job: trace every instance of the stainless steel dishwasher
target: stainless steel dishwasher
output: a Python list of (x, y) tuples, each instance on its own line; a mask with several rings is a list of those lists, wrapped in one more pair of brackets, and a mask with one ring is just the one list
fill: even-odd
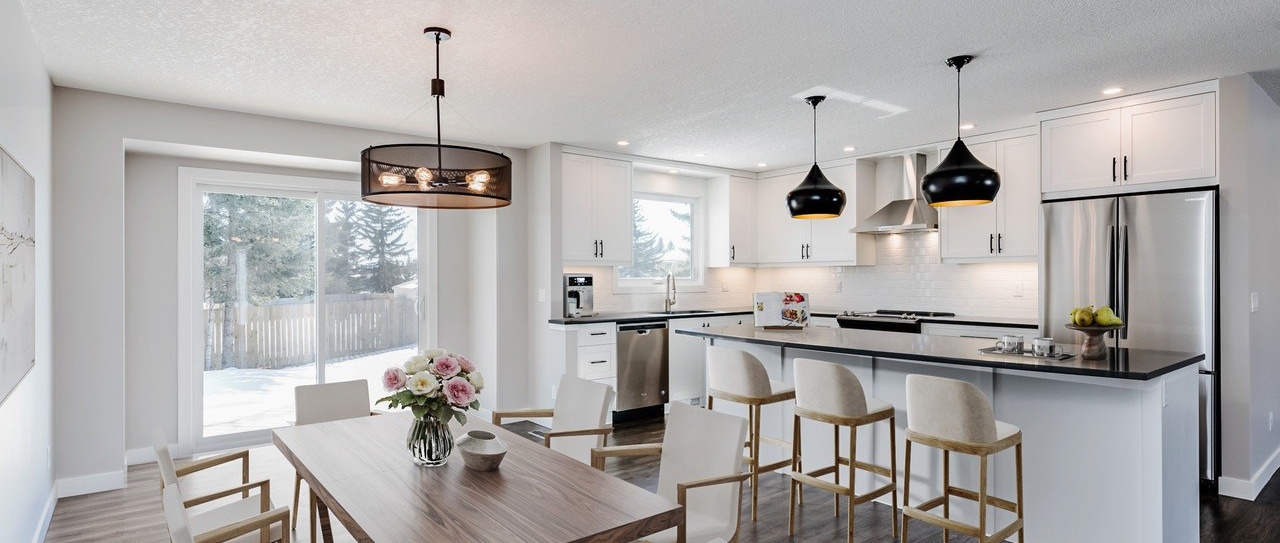
[(667, 402), (669, 373), (668, 360), (668, 331), (666, 321), (638, 323), (619, 324), (617, 331), (617, 381), (616, 410), (620, 412), (663, 405)]

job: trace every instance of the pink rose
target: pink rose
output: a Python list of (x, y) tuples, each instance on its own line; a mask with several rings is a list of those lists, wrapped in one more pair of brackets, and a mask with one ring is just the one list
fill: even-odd
[(456, 376), (461, 370), (461, 364), (454, 355), (444, 355), (435, 359), (431, 371), (442, 379), (447, 379)]
[(386, 391), (390, 392), (394, 392), (406, 386), (408, 378), (406, 372), (398, 367), (390, 367), (384, 373), (382, 377), (382, 383)]
[(467, 379), (460, 377), (454, 377), (445, 382), (443, 388), (446, 399), (452, 404), (459, 407), (467, 407), (476, 399), (476, 392), (475, 388)]
[(464, 356), (460, 355), (454, 355), (461, 367), (462, 371), (469, 373), (476, 371), (476, 366)]

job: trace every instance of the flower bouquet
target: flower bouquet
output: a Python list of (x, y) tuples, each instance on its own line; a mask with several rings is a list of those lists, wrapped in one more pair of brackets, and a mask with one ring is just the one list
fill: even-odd
[(450, 419), (456, 419), (459, 424), (466, 424), (465, 410), (480, 408), (477, 395), (484, 387), (483, 377), (466, 357), (439, 349), (429, 349), (406, 360), (403, 367), (390, 367), (383, 373), (382, 382), (389, 395), (379, 399), (377, 403), (386, 403), (389, 408), (407, 408), (411, 410), (415, 420), (408, 437), (407, 444), (416, 464), (427, 466), (443, 465), (452, 451), (453, 441), (448, 424)]

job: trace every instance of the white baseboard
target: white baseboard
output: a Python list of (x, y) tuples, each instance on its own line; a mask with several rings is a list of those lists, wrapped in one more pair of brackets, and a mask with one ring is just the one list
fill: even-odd
[[(156, 462), (155, 447), (142, 447), (144, 448), (130, 449), (126, 451), (126, 465), (131, 466)], [(176, 450), (176, 444), (169, 444), (170, 450)]]
[(32, 543), (42, 543), (45, 539), (58, 498), (57, 486), (55, 482), (51, 487), (41, 518), (40, 523), (35, 534), (33, 534)]
[(55, 484), (59, 498), (86, 494), (124, 488), (126, 479), (125, 471), (108, 472), (84, 476), (57, 480)]
[(1259, 470), (1248, 480), (1226, 477), (1219, 477), (1219, 494), (1251, 501), (1255, 500), (1265, 486), (1280, 468), (1280, 449), (1276, 449)]

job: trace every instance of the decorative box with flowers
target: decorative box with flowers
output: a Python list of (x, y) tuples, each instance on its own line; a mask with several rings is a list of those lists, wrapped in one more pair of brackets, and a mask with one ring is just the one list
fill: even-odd
[(389, 395), (380, 399), (376, 403), (386, 403), (391, 408), (409, 408), (415, 419), (406, 442), (416, 464), (427, 466), (443, 466), (452, 450), (453, 441), (448, 422), (454, 418), (461, 424), (466, 424), (465, 410), (480, 408), (477, 395), (484, 387), (483, 377), (466, 357), (439, 349), (428, 349), (412, 357), (401, 367), (389, 367), (382, 376), (382, 382)]

